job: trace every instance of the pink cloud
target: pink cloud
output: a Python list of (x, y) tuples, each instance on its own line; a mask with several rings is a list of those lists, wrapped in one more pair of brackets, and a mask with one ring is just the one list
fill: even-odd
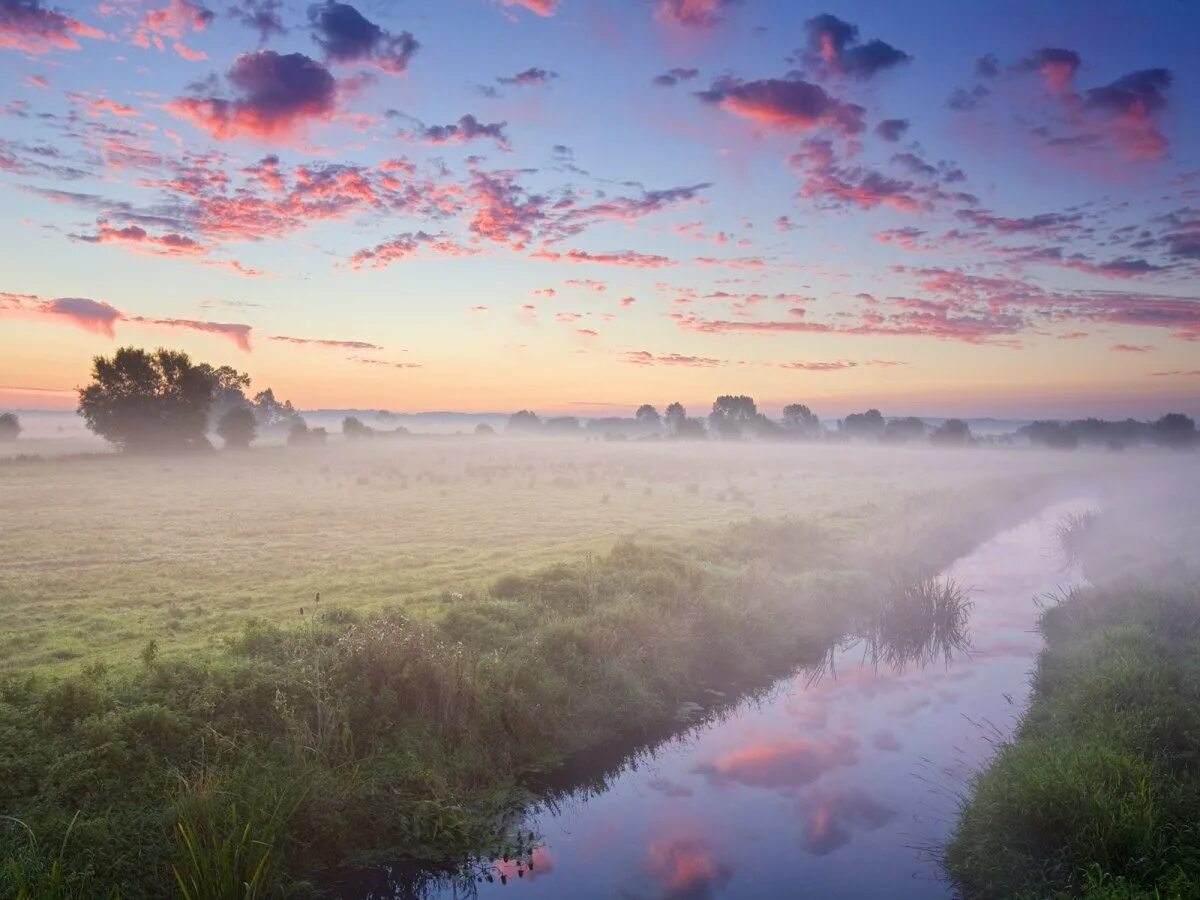
[(302, 338), (282, 335), (268, 336), (267, 340), (301, 346), (311, 346), (327, 348), (377, 351), (385, 348), (375, 344), (359, 341)]
[(1145, 353), (1154, 350), (1153, 346), (1143, 345), (1135, 345), (1124, 343), (1120, 343), (1109, 346), (1110, 351), (1129, 353)]
[(554, 15), (559, 4), (559, 0), (501, 0), (504, 6), (518, 6), (526, 9), (542, 17), (548, 17)]
[(394, 262), (426, 255), (458, 257), (476, 255), (483, 251), (476, 248), (466, 247), (444, 234), (430, 234), (422, 231), (401, 234), (372, 248), (358, 251), (350, 260), (351, 268), (360, 269), (367, 266), (378, 269), (386, 268)]
[(656, 16), (659, 20), (676, 25), (692, 28), (710, 28), (721, 21), (723, 11), (737, 0), (657, 0), (655, 11)]
[(165, 106), (171, 114), (207, 131), (218, 140), (245, 138), (268, 140), (288, 138), (301, 132), (312, 122), (329, 122), (335, 114), (336, 83), (332, 75), (319, 63), (300, 53), (282, 55), (268, 49), (239, 55), (227, 77), (239, 95), (233, 99), (206, 97), (178, 98)]
[(191, 237), (175, 233), (168, 233), (161, 235), (152, 235), (140, 226), (130, 225), (123, 227), (114, 227), (101, 220), (94, 235), (73, 235), (78, 240), (90, 243), (116, 243), (158, 254), (174, 256), (191, 256), (202, 255), (208, 252), (208, 248)]
[(665, 256), (641, 253), (629, 250), (594, 253), (575, 249), (564, 252), (549, 251), (544, 249), (529, 255), (534, 259), (575, 263), (591, 263), (642, 268), (658, 268), (676, 265), (674, 261)]
[(863, 106), (838, 101), (818, 85), (799, 80), (770, 79), (747, 82), (732, 78), (724, 78), (716, 81), (709, 90), (699, 93), (700, 98), (733, 114), (750, 120), (765, 127), (790, 131), (808, 131), (826, 127), (847, 136), (855, 135), (865, 130)]
[(101, 31), (63, 14), (44, 7), (40, 0), (20, 0), (0, 5), (0, 48), (12, 49), (34, 54), (42, 54), (56, 50), (80, 50), (80, 45), (76, 38), (102, 39), (107, 36)]
[(58, 298), (46, 301), (40, 305), (39, 311), (48, 315), (61, 316), (84, 330), (105, 336), (111, 339), (115, 336), (115, 323), (123, 318), (123, 314), (106, 302), (93, 300), (86, 298)]
[(681, 838), (668, 841), (656, 841), (651, 843), (648, 849), (648, 868), (664, 886), (668, 897), (709, 897), (714, 889), (726, 883), (733, 873), (730, 867), (718, 860), (710, 843), (706, 840)]
[(622, 360), (627, 363), (643, 366), (653, 366), (657, 365), (708, 368), (726, 365), (727, 361), (719, 359), (674, 353), (656, 355), (647, 351), (628, 351), (622, 355)]
[(249, 353), (251, 349), (250, 339), (252, 330), (251, 326), (237, 323), (223, 323), (172, 318), (156, 318), (137, 316), (125, 316), (122, 321), (154, 326), (188, 329), (229, 339), (242, 351)]

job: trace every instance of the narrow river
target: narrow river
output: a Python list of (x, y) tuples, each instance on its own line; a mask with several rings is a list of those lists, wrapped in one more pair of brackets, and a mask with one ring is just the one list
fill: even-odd
[[(988, 762), (994, 742), (1009, 735), (1026, 701), (1032, 668), (1041, 643), (1036, 598), (1078, 582), (1078, 575), (1066, 567), (1053, 530), (1066, 513), (1086, 507), (1077, 502), (1052, 505), (1034, 518), (995, 536), (940, 574), (969, 589), (968, 645), (925, 665), (909, 664), (900, 669), (866, 662), (862, 643), (838, 648), (824, 673), (798, 672), (758, 699), (745, 701), (720, 718), (626, 762), (600, 792), (581, 793), (531, 812), (529, 824), (540, 836), (532, 864), (498, 861), (479, 883), (429, 887), (430, 897), (491, 896), (534, 898), (726, 898), (809, 897), (832, 898), (934, 898), (951, 896), (933, 853), (954, 827), (958, 795), (970, 774)], [(373, 897), (406, 896), (394, 888), (358, 894)]]

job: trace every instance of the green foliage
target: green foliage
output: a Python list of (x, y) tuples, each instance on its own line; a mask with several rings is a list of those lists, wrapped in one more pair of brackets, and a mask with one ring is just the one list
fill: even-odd
[(272, 836), (250, 821), (243, 821), (236, 803), (232, 803), (221, 819), (206, 822), (182, 821), (175, 824), (178, 846), (177, 861), (171, 866), (181, 900), (255, 900), (266, 895), (272, 883)]
[[(422, 858), (455, 858), (494, 844), (529, 780), (587, 748), (623, 737), (633, 742), (667, 722), (679, 703), (713, 689), (758, 685), (802, 662), (815, 660), (870, 606), (863, 555), (850, 569), (845, 544), (805, 522), (761, 521), (686, 542), (620, 543), (610, 552), (498, 579), (489, 591), (435, 594), (424, 599), (421, 619), (395, 608), (364, 616), (314, 602), (288, 624), (256, 620), (221, 650), (172, 656), (150, 641), (137, 662), (49, 681), (11, 677), (0, 683), (0, 802), (40, 833), (58, 833), (77, 810), (78, 823), (58, 867), (66, 884), (120, 885), (126, 898), (159, 897), (178, 889), (193, 898), (267, 896), (304, 872), (398, 849)], [(966, 532), (939, 512), (941, 524), (912, 515), (906, 540), (920, 541), (931, 563), (952, 557)], [(0, 833), (0, 860), (24, 866), (29, 853), (20, 835)], [(890, 566), (889, 548), (878, 541), (873, 561)], [(0, 873), (0, 896), (19, 882)], [(991, 527), (972, 512), (972, 527)]]
[(204, 364), (193, 364), (187, 354), (160, 348), (152, 353), (138, 348), (122, 347), (111, 358), (98, 356), (93, 359), (92, 383), (79, 390), (79, 412), (85, 419), (89, 429), (123, 450), (142, 451), (156, 449), (202, 449), (208, 446), (205, 436), (209, 411), (217, 391), (234, 384), (249, 383), (245, 378), (227, 367), (216, 369)]
[(1200, 697), (1196, 658), (1200, 590), (1196, 585), (1166, 582), (1151, 586), (1112, 585), (1073, 593), (1045, 610), (1042, 626), (1049, 644), (1039, 660), (1032, 703), (1015, 741), (1002, 747), (990, 768), (976, 778), (946, 857), (947, 868), (968, 897), (1191, 897), (1200, 891), (1200, 751)]

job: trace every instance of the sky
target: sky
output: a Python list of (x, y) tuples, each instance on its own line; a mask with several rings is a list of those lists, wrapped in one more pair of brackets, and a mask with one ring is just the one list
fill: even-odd
[(808, 2), (775, 0), (361, 0), (356, 4), (278, 0), (103, 0), (79, 3), (0, 0), (0, 408), (70, 409), (95, 357), (125, 345), (182, 348), (199, 361), (232, 365), (302, 408), (505, 411), (521, 408), (584, 416), (624, 414), (643, 402), (704, 412), (717, 394), (748, 393), (769, 413), (796, 401), (829, 415), (878, 406), (887, 415), (1154, 417), (1170, 410), (1200, 413), (1200, 130), (1193, 96), (1200, 87), (1200, 4), (1181, 2)]

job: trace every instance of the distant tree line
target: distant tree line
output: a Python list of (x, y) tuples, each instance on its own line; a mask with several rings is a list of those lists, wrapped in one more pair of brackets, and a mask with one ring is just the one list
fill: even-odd
[[(227, 449), (245, 449), (263, 432), (285, 433), (288, 445), (323, 443), (328, 436), (324, 428), (310, 427), (289, 401), (280, 401), (269, 387), (249, 397), (250, 376), (231, 367), (194, 363), (185, 352), (121, 347), (110, 357), (94, 356), (90, 383), (78, 391), (78, 411), (89, 429), (125, 452), (211, 450), (208, 434), (216, 432)], [(917, 417), (886, 418), (877, 408), (848, 415), (829, 428), (802, 402), (785, 405), (778, 420), (760, 412), (753, 398), (745, 395), (719, 395), (705, 416), (693, 418), (679, 401), (668, 404), (662, 414), (652, 403), (639, 406), (632, 418), (609, 417), (583, 421), (574, 415), (544, 418), (525, 408), (509, 416), (506, 431), (515, 434), (573, 435), (590, 434), (610, 439), (737, 440), (748, 438), (788, 440), (865, 441), (893, 444), (925, 442), (941, 446), (963, 447), (980, 442), (964, 419), (945, 419), (934, 426)], [(1088, 444), (1116, 449), (1142, 442), (1180, 450), (1200, 445), (1194, 420), (1181, 413), (1168, 413), (1153, 422), (1088, 419), (1068, 421), (1036, 421), (1017, 430), (1015, 437), (1036, 445), (1066, 450)], [(351, 414), (342, 421), (342, 435), (349, 441), (409, 434), (406, 428), (375, 429)], [(15, 413), (0, 414), (0, 441), (16, 440), (22, 428)], [(492, 427), (482, 424), (476, 427), (476, 436), (494, 435)], [(1003, 436), (1000, 442), (1012, 442), (1015, 436)]]
[(1105, 447), (1111, 450), (1119, 450), (1141, 444), (1152, 444), (1177, 449), (1183, 449), (1195, 445), (1198, 439), (1194, 420), (1182, 413), (1169, 413), (1152, 422), (1129, 419), (1114, 421), (1091, 418), (1068, 421), (1036, 421), (1017, 430), (1017, 435), (1026, 438), (1031, 444), (1058, 449), (1074, 449), (1080, 445)]
[[(753, 398), (743, 395), (718, 396), (705, 418), (691, 418), (679, 402), (669, 404), (662, 415), (651, 403), (639, 406), (633, 418), (607, 417), (583, 421), (573, 416), (542, 418), (526, 408), (509, 416), (506, 431), (522, 435), (598, 434), (609, 440), (642, 439), (733, 439), (756, 438), (790, 440), (860, 441), (890, 444), (926, 443), (948, 447), (961, 447), (996, 440), (974, 436), (966, 419), (950, 418), (932, 424), (916, 417), (886, 417), (876, 408), (848, 415), (829, 428), (803, 403), (786, 404), (778, 421), (759, 411)], [(1031, 444), (1068, 449), (1084, 444), (1120, 449), (1129, 444), (1150, 443), (1173, 448), (1187, 448), (1200, 443), (1193, 420), (1180, 413), (1170, 413), (1151, 423), (1130, 419), (1120, 422), (1090, 419), (1067, 422), (1035, 422), (1017, 430), (1015, 437), (1028, 440)], [(1004, 436), (999, 443), (1011, 443), (1014, 436)]]

